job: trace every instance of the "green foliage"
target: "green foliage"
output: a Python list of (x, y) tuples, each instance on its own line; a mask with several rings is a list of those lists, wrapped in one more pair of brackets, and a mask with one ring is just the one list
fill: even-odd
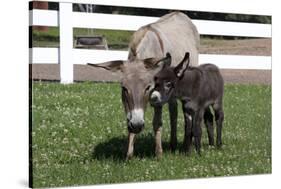
[(119, 48), (117, 49), (123, 48), (127, 49), (130, 41), (133, 34), (133, 31), (118, 31), (120, 32), (113, 30), (97, 30), (96, 33), (101, 33), (99, 34), (105, 36), (106, 40), (108, 41), (109, 47), (110, 48), (115, 49)]
[(120, 95), (120, 84), (92, 83), (88, 82), (66, 85), (55, 83), (34, 83), (32, 94), (32, 145), (34, 187), (46, 187), (111, 183), (135, 182), (157, 180), (178, 179), (221, 176), (260, 174), (271, 173), (271, 86), (255, 85), (226, 85), (224, 101), (225, 119), (223, 130), (223, 146), (221, 150), (208, 146), (207, 136), (205, 127), (203, 127), (202, 148), (202, 156), (200, 157), (193, 151), (189, 157), (180, 152), (183, 138), (183, 119), (182, 112), (179, 105), (178, 134), (179, 147), (175, 154), (171, 153), (168, 147), (170, 130), (167, 107), (165, 107), (163, 114), (163, 141), (164, 151), (162, 159), (158, 160), (154, 158), (154, 141), (152, 129), (152, 108), (148, 107), (145, 115), (146, 123), (144, 131), (137, 136), (135, 147), (135, 157), (130, 161), (125, 161), (127, 137), (126, 122)]
[[(188, 15), (191, 19), (217, 20), (224, 21), (248, 22), (258, 23), (271, 24), (271, 16), (266, 16), (243, 14), (222, 13), (214, 12), (192, 11), (178, 10), (160, 9), (146, 8), (128, 7), (110, 6), (96, 5), (92, 7), (95, 13), (117, 14), (132, 15), (145, 16), (160, 17), (173, 11), (179, 11), (183, 12)], [(74, 5), (73, 10), (75, 11), (83, 11), (79, 9), (78, 4)], [(85, 11), (86, 10), (86, 6), (84, 6)]]
[(256, 23), (271, 24), (271, 17), (269, 16), (264, 16), (250, 15), (234, 14), (225, 14), (224, 20), (225, 19), (227, 21), (238, 21), (245, 22)]
[(46, 40), (55, 41), (59, 41), (59, 32), (58, 27), (48, 27), (48, 31), (47, 32), (35, 30), (35, 29), (32, 30), (32, 34), (33, 40)]

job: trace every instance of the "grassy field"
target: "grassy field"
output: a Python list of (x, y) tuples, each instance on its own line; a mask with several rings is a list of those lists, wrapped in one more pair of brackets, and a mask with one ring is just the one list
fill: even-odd
[[(94, 29), (78, 28), (74, 28), (73, 30), (73, 34), (74, 36), (87, 35), (91, 36), (94, 35), (101, 35), (105, 37), (108, 43), (110, 49), (117, 49), (128, 48), (128, 45), (130, 41), (133, 31), (114, 30), (100, 29)], [(48, 27), (48, 31), (43, 31), (33, 30), (32, 33), (33, 40), (32, 41), (32, 45), (35, 47), (59, 47), (59, 28), (57, 27)], [(207, 45), (213, 46), (222, 41), (217, 39), (215, 40), (208, 38), (201, 37), (201, 44), (204, 45), (209, 44)], [(218, 45), (222, 45), (221, 43)]]
[[(98, 29), (90, 30), (82, 28), (74, 28), (73, 31), (73, 35), (75, 36), (86, 35), (101, 35), (105, 37), (107, 41), (108, 45), (110, 49), (127, 49), (128, 47), (129, 42), (133, 33), (132, 31), (128, 31), (106, 30)], [(32, 32), (32, 46), (35, 47), (59, 47), (59, 32), (58, 27), (49, 27), (47, 32), (34, 30)]]
[[(127, 49), (132, 35), (133, 31), (112, 30), (100, 29), (73, 28), (73, 35), (75, 36), (86, 35), (101, 35), (105, 37), (108, 43), (109, 48), (114, 49)], [(33, 47), (58, 47), (59, 45), (59, 28), (57, 27), (48, 27), (48, 31), (43, 31), (33, 30), (32, 32), (32, 36), (33, 38), (32, 43)], [(207, 45), (207, 44), (211, 46), (218, 45), (222, 45), (223, 41), (218, 39), (215, 40), (208, 38), (201, 37), (201, 45)]]
[[(66, 85), (55, 83), (33, 83), (32, 126), (33, 183), (35, 187), (43, 187), (113, 183), (148, 181), (174, 179), (180, 179), (204, 177), (259, 174), (271, 173), (271, 86), (261, 85), (226, 85), (224, 102), (225, 112), (225, 119), (223, 131), (223, 147), (219, 150), (208, 146), (205, 127), (203, 127), (202, 150), (201, 158), (193, 151), (190, 156), (186, 156), (177, 150), (175, 154), (171, 153), (168, 148), (169, 136), (168, 112), (166, 106), (163, 115), (163, 141), (164, 149), (163, 158), (159, 160), (154, 158), (154, 142), (151, 122), (152, 118), (152, 110), (149, 106), (146, 112), (146, 129), (136, 138), (135, 149), (135, 157), (129, 161), (124, 161), (125, 157), (127, 133), (124, 113), (121, 101), (119, 84), (91, 83), (82, 83)], [(179, 109), (178, 139), (180, 143), (179, 150), (183, 137), (183, 117)]]

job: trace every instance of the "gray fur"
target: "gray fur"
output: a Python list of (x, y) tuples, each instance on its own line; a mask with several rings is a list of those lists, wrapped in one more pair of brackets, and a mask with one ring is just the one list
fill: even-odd
[[(155, 87), (154, 91), (160, 92), (160, 98), (155, 98), (151, 99), (151, 104), (155, 106), (162, 106), (164, 103), (169, 102), (176, 98), (181, 100), (185, 119), (185, 133), (184, 146), (186, 151), (189, 152), (192, 139), (194, 137), (196, 149), (200, 155), (201, 135), (202, 133), (200, 124), (204, 118), (206, 124), (209, 138), (209, 144), (213, 145), (214, 141), (213, 136), (213, 117), (209, 108), (212, 107), (215, 113), (215, 117), (217, 125), (217, 146), (222, 146), (221, 137), (222, 123), (224, 118), (223, 105), (223, 100), (224, 82), (219, 70), (214, 64), (206, 64), (195, 67), (189, 67), (189, 53), (187, 53), (180, 64), (175, 67), (164, 66), (162, 70), (155, 75)], [(169, 59), (169, 54), (166, 55)]]
[[(191, 56), (190, 59), (190, 63), (193, 67), (198, 65), (198, 54), (200, 42), (200, 38), (197, 30), (195, 26), (188, 17), (184, 14), (180, 12), (173, 12), (162, 17), (156, 22), (142, 27), (137, 31), (134, 34), (130, 43), (129, 55), (129, 59), (144, 59), (152, 57), (156, 57), (160, 58), (165, 56), (168, 51), (172, 57), (172, 65), (175, 65), (183, 59), (184, 52), (190, 52)], [(163, 51), (161, 48), (161, 42), (163, 45)]]

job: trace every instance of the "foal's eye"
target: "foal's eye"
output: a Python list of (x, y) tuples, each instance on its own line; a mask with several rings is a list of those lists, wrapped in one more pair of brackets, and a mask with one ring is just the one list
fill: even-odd
[(165, 88), (171, 88), (172, 87), (172, 83), (170, 82), (166, 82), (165, 84)]

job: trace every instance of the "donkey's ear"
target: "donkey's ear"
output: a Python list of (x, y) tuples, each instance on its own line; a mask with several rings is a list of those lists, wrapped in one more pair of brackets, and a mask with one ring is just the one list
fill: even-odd
[(111, 61), (97, 64), (87, 63), (87, 65), (95, 67), (101, 68), (114, 72), (118, 71), (122, 71), (123, 66), (124, 62), (125, 61), (119, 60), (115, 60), (117, 61)]
[(158, 59), (156, 58), (152, 58), (144, 59), (144, 64), (147, 69), (152, 69), (162, 67), (160, 68), (169, 67), (171, 64), (171, 56), (169, 52), (168, 54), (167, 52), (166, 57)]
[(182, 78), (186, 69), (188, 68), (190, 61), (190, 53), (188, 52), (186, 52), (184, 57), (182, 61), (174, 68), (174, 71), (176, 75), (178, 78)]

